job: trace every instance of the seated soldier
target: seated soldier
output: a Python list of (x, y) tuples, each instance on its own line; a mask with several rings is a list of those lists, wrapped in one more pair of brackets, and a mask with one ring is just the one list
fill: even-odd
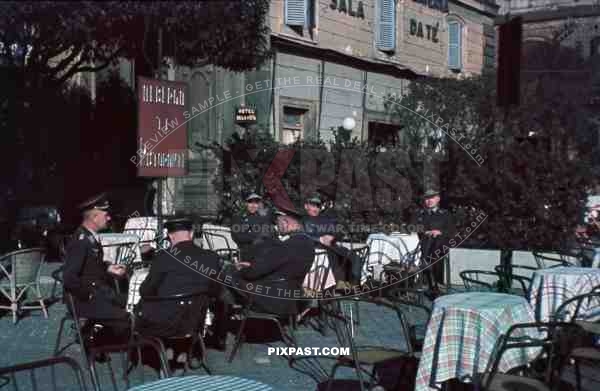
[(292, 207), (281, 207), (275, 213), (279, 232), (289, 237), (283, 241), (273, 241), (270, 248), (261, 252), (260, 257), (253, 262), (245, 262), (239, 263), (242, 268), (237, 274), (236, 278), (239, 289), (250, 299), (254, 310), (283, 316), (297, 313), (296, 301), (292, 299), (303, 293), (302, 284), (314, 261), (315, 240), (304, 232), (299, 213)]
[(360, 259), (350, 250), (335, 244), (336, 240), (336, 235), (338, 226), (335, 218), (321, 214), (322, 201), (318, 194), (309, 197), (304, 205), (307, 215), (303, 219), (305, 231), (316, 240), (324, 243), (324, 247), (329, 250), (329, 259), (332, 265), (333, 273), (337, 282), (336, 289), (341, 289), (348, 288), (348, 283), (353, 284), (359, 284), (362, 264)]
[[(115, 291), (115, 278), (121, 278), (125, 276), (126, 270), (124, 266), (104, 263), (102, 246), (98, 239), (97, 233), (106, 228), (110, 219), (109, 211), (110, 205), (104, 193), (82, 203), (79, 207), (83, 215), (83, 221), (80, 227), (74, 232), (73, 239), (68, 243), (65, 253), (65, 263), (63, 271), (63, 278), (65, 290), (73, 295), (75, 308), (79, 317), (89, 319), (88, 326), (93, 328), (89, 337), (91, 342), (106, 338), (111, 342), (112, 337), (126, 337), (129, 330), (129, 315), (124, 308), (126, 303), (126, 298)], [(84, 329), (85, 334), (89, 333)]]
[(246, 198), (246, 211), (240, 215), (235, 216), (232, 220), (232, 238), (238, 246), (240, 253), (240, 260), (245, 261), (252, 261), (255, 256), (254, 250), (262, 244), (269, 241), (274, 238), (274, 232), (272, 222), (272, 218), (264, 207), (261, 196), (255, 193), (251, 193)]
[[(184, 218), (170, 220), (165, 224), (171, 244), (171, 248), (167, 250), (160, 250), (151, 264), (149, 274), (140, 287), (141, 302), (136, 307), (136, 328), (141, 334), (162, 337), (184, 336), (192, 332), (204, 320), (200, 311), (196, 311), (196, 307), (201, 305), (202, 296), (180, 300), (144, 300), (148, 297), (166, 297), (180, 294), (205, 293), (206, 297), (218, 297), (221, 286), (213, 279), (220, 269), (220, 262), (216, 253), (196, 247), (193, 242), (193, 224), (191, 220)], [(211, 275), (203, 274), (202, 270)]]

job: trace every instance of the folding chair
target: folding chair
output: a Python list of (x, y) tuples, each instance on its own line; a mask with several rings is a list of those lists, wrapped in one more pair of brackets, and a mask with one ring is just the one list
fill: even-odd
[[(42, 389), (46, 391), (50, 389), (54, 391), (62, 390), (66, 388), (78, 387), (79, 391), (87, 391), (86, 385), (81, 368), (77, 362), (71, 358), (62, 356), (64, 357), (56, 357), (0, 368), (0, 388), (10, 384), (13, 391), (24, 390), (28, 390), (36, 391)], [(46, 378), (38, 379), (35, 371), (43, 368), (51, 368), (50, 379)], [(19, 387), (20, 379), (16, 375), (23, 372), (29, 372), (27, 378), (29, 384), (22, 388)], [(56, 372), (56, 367), (66, 367), (72, 376), (68, 376), (66, 371), (61, 371), (60, 381), (57, 381)], [(2, 380), (8, 380), (5, 384)], [(22, 382), (25, 383), (25, 378)]]
[(576, 266), (572, 259), (567, 255), (559, 252), (547, 253), (542, 253), (534, 251), (533, 254), (536, 261), (539, 269), (558, 267), (565, 266)]
[[(585, 332), (597, 338), (600, 336), (600, 291), (593, 291), (586, 294), (576, 296), (562, 303), (553, 316), (555, 321), (561, 321), (570, 322), (578, 326)], [(600, 367), (600, 348), (596, 345), (588, 343), (581, 346), (575, 346), (569, 353), (569, 357), (574, 360), (577, 390), (581, 391), (581, 379), (580, 362), (591, 362)]]
[[(281, 316), (274, 314), (266, 313), (252, 310), (252, 303), (253, 295), (249, 295), (248, 302), (241, 308), (241, 322), (237, 332), (234, 344), (228, 358), (228, 362), (231, 363), (237, 352), (245, 342), (246, 335), (245, 334), (247, 323), (249, 319), (258, 320), (263, 320), (271, 322), (276, 325), (282, 341), (288, 346), (297, 346), (297, 344), (293, 331), (296, 327), (296, 321), (297, 313), (290, 314), (287, 316)], [(287, 320), (287, 327), (283, 324), (283, 319)]]
[[(158, 339), (150, 338), (141, 338), (137, 337), (126, 344), (106, 345), (98, 347), (91, 347), (89, 350), (90, 372), (93, 386), (95, 391), (106, 390), (102, 385), (98, 372), (95, 365), (96, 359), (102, 355), (116, 352), (121, 353), (122, 373), (122, 378), (125, 382), (125, 390), (131, 387), (129, 376), (132, 372), (133, 367), (137, 364), (141, 366), (141, 382), (145, 383), (145, 376), (143, 368), (144, 358), (148, 359), (150, 351), (158, 357), (158, 362), (160, 366), (158, 373), (160, 379), (170, 377), (170, 370), (166, 360), (164, 347)], [(119, 390), (110, 359), (108, 362), (113, 390), (117, 391)]]
[[(328, 314), (338, 339), (339, 347), (349, 347), (350, 353), (338, 356), (329, 376), (326, 389), (330, 391), (337, 369), (341, 366), (353, 368), (357, 376), (361, 391), (369, 389), (378, 383), (376, 368), (384, 363), (409, 359), (414, 360), (413, 349), (410, 340), (409, 328), (398, 305), (386, 299), (376, 298), (372, 299), (342, 299), (334, 301), (335, 306), (332, 312)], [(373, 331), (356, 322), (357, 310), (370, 314), (369, 319), (379, 321), (389, 326), (384, 330), (378, 330), (377, 336), (373, 335)], [(394, 339), (384, 341), (381, 345), (377, 346), (372, 345), (374, 340), (382, 340), (382, 332)], [(402, 335), (405, 346), (400, 346), (399, 339)], [(373, 367), (369, 372), (365, 367)], [(396, 322), (397, 328), (391, 322)], [(416, 366), (414, 374), (416, 377)]]
[(228, 238), (226, 231), (202, 231), (202, 238), (203, 248), (211, 250), (217, 253), (221, 257), (231, 263), (236, 263), (239, 259), (239, 250), (236, 244), (231, 238), (230, 232)]
[[(560, 377), (555, 375), (557, 371), (560, 376), (560, 368), (555, 365), (557, 345), (559, 341), (559, 335), (566, 330), (572, 329), (574, 325), (562, 322), (547, 323), (535, 322), (512, 325), (506, 333), (497, 343), (488, 368), (476, 381), (482, 391), (503, 391), (512, 390), (551, 391), (551, 385), (560, 383)], [(507, 373), (498, 373), (502, 357), (505, 352), (512, 349), (539, 349), (536, 361), (539, 365), (514, 369)], [(542, 368), (543, 372), (539, 374), (536, 368)], [(517, 372), (521, 372), (520, 376)]]
[(163, 305), (172, 304), (180, 305), (184, 307), (186, 312), (182, 313), (182, 318), (189, 320), (192, 325), (191, 329), (182, 331), (177, 329), (174, 335), (167, 336), (159, 335), (152, 335), (147, 333), (142, 329), (138, 330), (143, 336), (156, 338), (161, 340), (166, 347), (172, 346), (177, 347), (182, 345), (186, 345), (188, 349), (185, 349), (186, 359), (184, 363), (184, 372), (186, 373), (191, 369), (195, 369), (199, 367), (191, 364), (194, 356), (194, 351), (199, 344), (201, 352), (200, 361), (200, 366), (204, 368), (207, 373), (212, 374), (207, 364), (206, 352), (207, 352), (202, 335), (209, 302), (206, 292), (200, 292), (184, 293), (167, 296), (146, 296), (142, 297), (142, 307), (136, 307), (134, 311), (139, 323), (139, 319), (143, 317), (143, 303), (163, 303)]

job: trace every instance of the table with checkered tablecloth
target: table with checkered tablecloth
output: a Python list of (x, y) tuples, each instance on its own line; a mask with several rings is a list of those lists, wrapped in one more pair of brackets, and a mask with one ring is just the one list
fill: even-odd
[[(591, 292), (594, 287), (600, 286), (600, 269), (584, 267), (556, 267), (546, 269), (536, 270), (533, 275), (529, 296), (530, 303), (535, 310), (536, 318), (541, 321), (548, 321), (551, 317), (565, 301), (575, 296)], [(594, 321), (600, 319), (600, 311), (597, 311), (597, 306), (589, 306), (587, 302), (581, 304), (587, 308), (580, 308), (580, 314), (588, 314), (585, 320)]]
[[(506, 333), (512, 324), (534, 322), (534, 314), (527, 300), (519, 296), (499, 293), (483, 292), (471, 292), (444, 296), (435, 300), (424, 342), (416, 380), (415, 391), (422, 391), (439, 388), (440, 384), (451, 379), (457, 379), (464, 382), (473, 382), (474, 376), (485, 372), (500, 336)], [(536, 347), (526, 349), (512, 349), (503, 354), (499, 367), (499, 372), (504, 372), (512, 368), (524, 365), (534, 359), (539, 352)]]

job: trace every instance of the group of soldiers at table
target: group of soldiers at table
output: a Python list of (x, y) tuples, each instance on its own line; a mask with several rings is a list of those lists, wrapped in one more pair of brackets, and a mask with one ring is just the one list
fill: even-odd
[[(171, 245), (168, 251), (159, 251), (152, 261), (148, 275), (139, 288), (141, 299), (134, 311), (138, 333), (161, 337), (169, 337), (189, 333), (201, 321), (199, 311), (192, 311), (199, 316), (189, 316), (193, 301), (181, 300), (146, 302), (143, 297), (167, 297), (171, 295), (192, 292), (203, 292), (209, 297), (216, 299), (213, 347), (223, 350), (227, 331), (225, 325), (231, 305), (235, 303), (250, 304), (254, 310), (285, 316), (297, 313), (297, 300), (281, 300), (289, 296), (288, 292), (301, 291), (303, 282), (314, 261), (314, 252), (317, 247), (328, 249), (336, 281), (352, 285), (360, 284), (362, 261), (351, 251), (336, 244), (336, 223), (334, 218), (321, 215), (322, 201), (318, 196), (312, 196), (304, 203), (305, 215), (286, 203), (275, 204), (273, 213), (265, 209), (260, 195), (251, 192), (246, 198), (245, 212), (233, 219), (231, 229), (232, 237), (239, 247), (239, 261), (226, 272), (232, 277), (225, 285), (189, 267), (190, 263), (197, 262), (205, 270), (223, 271), (223, 265), (215, 252), (195, 246), (193, 222), (185, 218), (172, 219), (165, 223)], [(106, 263), (97, 233), (106, 228), (110, 220), (109, 202), (103, 194), (80, 204), (83, 220), (67, 247), (63, 276), (65, 290), (73, 295), (75, 307), (80, 317), (90, 319), (86, 333), (90, 342), (126, 338), (131, 330), (130, 315), (125, 309), (126, 297), (115, 292), (115, 281), (127, 276), (126, 266)], [(439, 207), (439, 193), (430, 191), (425, 194), (425, 208), (418, 212), (416, 222), (425, 228), (420, 233), (423, 257), (427, 257), (439, 248), (448, 226), (448, 213)], [(438, 282), (442, 282), (441, 265), (433, 265), (434, 280), (430, 278), (430, 289), (435, 294)], [(269, 288), (255, 295), (246, 286)], [(285, 239), (280, 239), (276, 232)]]

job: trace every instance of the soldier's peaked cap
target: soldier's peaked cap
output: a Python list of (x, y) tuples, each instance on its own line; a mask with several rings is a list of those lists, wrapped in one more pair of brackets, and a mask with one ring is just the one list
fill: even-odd
[(169, 233), (180, 231), (189, 231), (193, 230), (193, 222), (191, 219), (184, 217), (174, 218), (169, 220), (165, 222), (164, 226)]
[(428, 189), (428, 190), (424, 192), (423, 197), (424, 198), (428, 198), (440, 195), (440, 192), (437, 190), (432, 189)]
[(249, 193), (245, 199), (246, 201), (257, 200), (262, 200), (262, 197), (258, 194), (254, 192)]
[(78, 209), (83, 212), (90, 210), (96, 209), (104, 211), (108, 211), (110, 208), (110, 204), (107, 198), (106, 192), (100, 194), (90, 198), (78, 205)]

